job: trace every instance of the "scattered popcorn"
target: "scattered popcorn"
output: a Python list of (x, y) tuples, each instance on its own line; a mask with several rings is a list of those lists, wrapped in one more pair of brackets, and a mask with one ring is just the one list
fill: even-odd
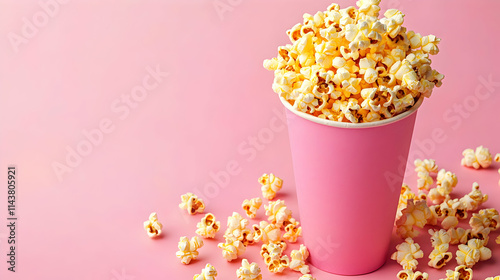
[(265, 244), (270, 243), (276, 243), (281, 241), (281, 232), (279, 227), (278, 227), (274, 224), (269, 224), (269, 223), (265, 221), (261, 221), (258, 225), (253, 225), (254, 233), (254, 241), (257, 242), (261, 241)]
[(433, 159), (423, 159), (425, 160), (416, 159), (414, 162), (415, 168), (416, 166), (415, 171), (416, 171), (419, 178), (417, 181), (419, 191), (420, 190), (424, 189), (428, 191), (430, 187), (434, 182), (433, 178), (430, 175), (430, 173), (437, 173), (438, 169), (438, 167)]
[(176, 256), (180, 259), (183, 264), (189, 264), (192, 260), (196, 259), (199, 254), (197, 250), (203, 246), (203, 242), (200, 237), (196, 236), (192, 237), (190, 241), (187, 237), (184, 236), (180, 238), (178, 245), (178, 247), (179, 251), (176, 252)]
[(402, 210), (407, 207), (407, 203), (408, 199), (412, 199), (416, 200), (416, 196), (415, 193), (412, 192), (408, 185), (403, 183), (402, 185), (401, 192), (399, 199), (397, 212), (396, 216), (396, 220), (400, 218), (402, 214)]
[(479, 184), (475, 181), (472, 186), (472, 191), (468, 194), (464, 195), (460, 200), (465, 206), (467, 211), (473, 211), (477, 209), (480, 205), (488, 200), (488, 195), (481, 192)]
[(428, 278), (428, 274), (424, 272), (423, 273), (419, 271), (414, 272), (413, 270), (402, 270), (398, 272), (397, 277), (398, 279), (403, 280), (427, 280)]
[(494, 277), (488, 277), (484, 280), (500, 280), (500, 276), (496, 276)]
[(289, 220), (283, 223), (284, 229), (285, 229), (285, 233), (283, 235), (283, 239), (284, 239), (292, 243), (296, 242), (299, 236), (301, 236), (302, 232), (302, 227), (299, 226), (299, 222), (294, 219), (295, 218), (290, 218)]
[(391, 259), (395, 260), (402, 265), (403, 269), (408, 270), (415, 270), (418, 264), (417, 258), (418, 259), (423, 257), (423, 252), (420, 248), (419, 244), (414, 242), (412, 238), (406, 238), (404, 242), (396, 246), (397, 251), (391, 255)]
[(262, 185), (261, 189), (263, 197), (269, 200), (275, 199), (274, 198), (276, 194), (282, 187), (283, 180), (271, 173), (268, 175), (269, 174), (264, 174), (260, 177), (258, 181)]
[(298, 280), (316, 280), (316, 278), (315, 278), (310, 274), (304, 274), (306, 275), (302, 275)]
[(242, 242), (232, 237), (226, 237), (225, 239), (225, 243), (220, 243), (219, 242), (218, 247), (222, 249), (222, 252), (223, 258), (229, 261), (236, 259), (245, 252), (246, 248)]
[(450, 244), (466, 244), (472, 237), (471, 229), (466, 229), (458, 227), (459, 228), (452, 228), (448, 229), (447, 233), (449, 234), (450, 238)]
[(443, 244), (449, 244), (451, 240), (451, 238), (449, 234), (446, 230), (442, 229), (438, 231), (432, 230), (434, 229), (429, 229), (429, 231), (428, 231), (431, 236), (431, 243), (433, 247), (436, 247)]
[(469, 224), (471, 227), (473, 231), (481, 228), (482, 227), (487, 228), (487, 227), (491, 228), (492, 231), (496, 230), (500, 227), (500, 223), (499, 214), (497, 210), (493, 208), (488, 208), (490, 209), (481, 209), (478, 213), (474, 213), (470, 220), (469, 219)]
[(197, 225), (196, 235), (197, 234), (201, 236), (201, 237), (208, 238), (214, 238), (216, 233), (220, 230), (220, 222), (216, 220), (215, 216), (213, 214), (209, 213), (208, 212), (201, 220)]
[(283, 200), (277, 200), (275, 201), (270, 201), (269, 204), (264, 206), (266, 210), (266, 216), (268, 216), (268, 221), (271, 223), (275, 224), (279, 227), (283, 227), (283, 223), (289, 220), (290, 220), (292, 214), (291, 210), (288, 209)]
[(154, 237), (160, 235), (162, 230), (162, 224), (158, 221), (156, 212), (154, 212), (150, 214), (148, 221), (145, 221), (144, 223), (144, 227), (149, 237)]
[(215, 268), (215, 267), (208, 263), (202, 270), (200, 274), (196, 274), (193, 278), (193, 280), (215, 280), (216, 275), (217, 277), (217, 272)]
[(429, 266), (439, 269), (447, 264), (452, 258), (452, 253), (448, 252), (449, 246), (448, 242), (434, 247), (433, 251), (430, 253), (429, 257), (430, 261), (428, 263)]
[(468, 241), (467, 245), (463, 244), (458, 245), (458, 249), (456, 253), (456, 260), (459, 265), (464, 265), (471, 268), (479, 261), (483, 261), (487, 260), (491, 258), (491, 250), (484, 246), (484, 240), (472, 239)]
[(203, 201), (195, 195), (191, 193), (187, 193), (181, 196), (181, 198), (182, 202), (178, 206), (182, 209), (186, 209), (189, 214), (193, 215), (197, 213), (203, 213), (205, 206)]
[(293, 270), (301, 272), (303, 274), (307, 274), (310, 272), (309, 267), (305, 262), (309, 255), (308, 249), (302, 243), (299, 250), (293, 250), (290, 254), (291, 260), (289, 264), (289, 267)]
[(438, 182), (436, 187), (429, 190), (428, 196), (433, 203), (439, 203), (445, 199), (452, 191), (455, 186), (456, 186), (458, 181), (456, 175), (452, 172), (442, 169), (438, 172), (436, 180)]
[(254, 218), (256, 217), (257, 210), (259, 209), (262, 204), (262, 202), (261, 198), (257, 197), (259, 198), (253, 198), (249, 200), (247, 199), (244, 200), (242, 204), (242, 207), (248, 217), (253, 219)]
[(412, 228), (415, 226), (422, 228), (426, 225), (428, 220), (432, 217), (432, 213), (427, 205), (426, 201), (420, 200), (414, 203), (412, 198), (407, 201), (407, 207), (402, 210), (402, 215), (396, 222), (397, 230), (397, 234), (401, 237), (415, 237), (418, 235), (418, 231), (414, 231)]
[(472, 280), (473, 276), (473, 270), (464, 265), (459, 265), (453, 270), (447, 270), (446, 272), (446, 276), (447, 278), (440, 280)]
[(251, 265), (247, 259), (243, 259), (242, 262), (241, 267), (237, 270), (236, 275), (237, 273), (237, 278), (243, 280), (261, 280), (262, 278), (261, 270), (256, 262), (252, 262)]
[(279, 257), (280, 258), (273, 258), (267, 254), (264, 254), (263, 259), (264, 257), (264, 261), (267, 266), (269, 271), (275, 273), (279, 273), (283, 272), (283, 270), (289, 266), (289, 260), (288, 256), (284, 255)]
[(488, 149), (482, 146), (478, 146), (475, 151), (472, 149), (467, 149), (463, 151), (462, 155), (464, 156), (461, 161), (461, 165), (468, 167), (472, 167), (476, 169), (482, 168), (486, 168), (490, 166), (492, 162), (492, 156), (489, 150), (489, 149)]
[(264, 61), (263, 65), (266, 69), (274, 71), (273, 90), (292, 105), (294, 109), (322, 118), (342, 122), (368, 122), (390, 118), (411, 108), (421, 96), (429, 97), (434, 87), (440, 87), (444, 76), (431, 68), (430, 56), (438, 53), (440, 39), (433, 35), (423, 36), (403, 27), (404, 15), (401, 11), (394, 9), (386, 10), (383, 18), (379, 19), (379, 0), (361, 0), (357, 2), (359, 9), (352, 7), (341, 9), (337, 6), (324, 12), (319, 12), (313, 16), (305, 13), (303, 23), (298, 23), (287, 31), (291, 44), (279, 47), (277, 57)]
[(246, 247), (249, 243), (253, 243), (253, 232), (249, 229), (247, 227), (249, 223), (247, 219), (243, 218), (239, 213), (233, 212), (232, 216), (228, 217), (227, 222), (227, 228), (224, 235), (225, 238), (231, 237), (243, 242)]

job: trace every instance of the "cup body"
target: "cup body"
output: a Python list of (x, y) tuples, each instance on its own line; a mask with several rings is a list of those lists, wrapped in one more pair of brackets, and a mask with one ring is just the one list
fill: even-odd
[(381, 267), (387, 258), (395, 216), (418, 107), (423, 102), (421, 97), (411, 110), (390, 119), (372, 123), (353, 124), (328, 121), (293, 110), (289, 103), (283, 100), (286, 110), (298, 203), (304, 241), (309, 250), (311, 264), (320, 269), (332, 273), (344, 275), (355, 275), (369, 273)]

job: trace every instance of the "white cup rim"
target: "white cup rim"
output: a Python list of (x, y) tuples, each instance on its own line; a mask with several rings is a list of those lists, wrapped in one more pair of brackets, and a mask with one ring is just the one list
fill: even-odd
[(285, 107), (290, 111), (296, 115), (303, 118), (316, 123), (325, 125), (330, 126), (342, 128), (367, 128), (383, 126), (392, 123), (396, 122), (405, 118), (416, 112), (423, 102), (424, 98), (422, 94), (415, 104), (408, 110), (400, 114), (390, 118), (378, 121), (362, 123), (341, 122), (325, 119), (320, 118), (294, 109), (292, 105), (286, 100), (282, 97), (280, 97), (280, 100)]

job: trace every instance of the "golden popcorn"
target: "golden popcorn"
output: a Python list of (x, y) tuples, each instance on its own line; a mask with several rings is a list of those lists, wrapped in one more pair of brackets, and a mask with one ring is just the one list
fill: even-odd
[(488, 277), (484, 280), (500, 280), (500, 276), (496, 276), (494, 277)]
[(144, 223), (144, 227), (149, 237), (153, 237), (157, 236), (161, 234), (162, 226), (162, 224), (158, 221), (156, 212), (154, 212), (150, 214), (148, 221), (145, 221)]
[(299, 226), (299, 222), (294, 219), (295, 218), (290, 218), (289, 220), (284, 223), (283, 224), (285, 231), (284, 235), (283, 233), (283, 238), (291, 243), (295, 243), (302, 233), (302, 227)]
[(415, 193), (413, 193), (407, 184), (403, 183), (402, 186), (398, 204), (397, 212), (396, 216), (396, 220), (400, 218), (402, 214), (402, 210), (406, 208), (408, 199), (415, 199), (416, 197)]
[(430, 209), (427, 205), (426, 201), (420, 200), (414, 203), (414, 199), (408, 199), (407, 203), (407, 207), (402, 210), (402, 214), (400, 218), (396, 221), (397, 231), (398, 236), (405, 238), (408, 237), (415, 237), (418, 235), (418, 231), (413, 231), (413, 226), (418, 226), (416, 227), (422, 228), (426, 225), (428, 220), (432, 218), (432, 213)]
[(264, 198), (265, 198), (269, 200), (275, 199), (274, 198), (276, 194), (282, 187), (283, 181), (278, 177), (271, 173), (268, 175), (269, 174), (264, 174), (260, 177), (258, 181), (262, 185), (261, 190)]
[(249, 223), (247, 219), (243, 218), (239, 213), (235, 212), (233, 212), (232, 216), (229, 216), (227, 220), (227, 228), (225, 232), (224, 237), (238, 237), (242, 235), (241, 232), (246, 229)]
[(457, 185), (458, 181), (457, 176), (453, 173), (442, 169), (438, 172), (436, 180), (438, 182), (436, 187), (429, 190), (428, 196), (433, 203), (439, 203), (447, 197), (452, 192), (453, 188)]
[(214, 238), (216, 233), (220, 230), (220, 222), (216, 220), (215, 216), (213, 214), (209, 213), (203, 217), (199, 223), (197, 223), (197, 227), (196, 234), (200, 235), (201, 237), (208, 238)]
[(186, 209), (189, 214), (193, 215), (197, 213), (203, 213), (205, 206), (203, 200), (199, 198), (195, 195), (191, 193), (187, 193), (181, 196), (181, 198), (182, 202), (178, 206), (182, 209)]
[(452, 253), (448, 252), (449, 246), (448, 242), (434, 247), (433, 251), (430, 253), (429, 257), (430, 261), (428, 263), (429, 266), (439, 269), (446, 265), (452, 258)]
[(293, 270), (298, 271), (303, 274), (307, 274), (310, 272), (309, 267), (305, 262), (308, 257), (309, 257), (309, 253), (307, 247), (302, 244), (301, 243), (299, 250), (293, 250), (290, 254), (290, 256), (291, 260), (289, 264), (289, 268)]
[(254, 241), (257, 242), (261, 241), (265, 244), (270, 243), (275, 243), (280, 242), (282, 237), (281, 234), (280, 228), (275, 224), (269, 224), (269, 223), (265, 221), (261, 221), (257, 226), (257, 224), (253, 225), (254, 233)]
[(391, 259), (395, 260), (402, 265), (403, 269), (415, 270), (418, 264), (417, 258), (418, 259), (423, 257), (423, 252), (420, 248), (419, 244), (415, 243), (412, 238), (406, 238), (404, 242), (396, 246), (397, 251), (391, 255)]
[(260, 207), (262, 204), (262, 199), (259, 197), (255, 198), (253, 198), (249, 200), (247, 199), (244, 200), (242, 204), (242, 207), (246, 214), (249, 218), (255, 218), (256, 216), (257, 211)]
[(306, 275), (302, 275), (298, 280), (316, 280), (316, 278), (315, 278), (310, 274), (304, 274)]
[(456, 253), (456, 259), (458, 264), (468, 266), (466, 267), (471, 268), (479, 261), (483, 261), (487, 260), (491, 258), (491, 250), (484, 246), (484, 240), (472, 239), (467, 242), (467, 245), (463, 244), (458, 245), (458, 249)]
[(217, 277), (217, 272), (215, 268), (215, 267), (208, 263), (202, 270), (200, 274), (196, 274), (193, 278), (193, 280), (215, 280), (216, 275)]
[(480, 205), (488, 200), (488, 195), (481, 192), (479, 184), (475, 181), (472, 186), (472, 189), (470, 193), (463, 196), (460, 200), (463, 205), (465, 205), (467, 211), (473, 211), (477, 209)]
[(500, 226), (500, 221), (499, 214), (497, 210), (493, 208), (488, 208), (490, 209), (481, 209), (478, 213), (474, 213), (470, 220), (469, 219), (469, 224), (473, 230), (482, 227), (487, 228), (487, 227), (491, 228), (492, 231), (497, 230)]
[(289, 260), (288, 256), (282, 254), (286, 247), (286, 242), (280, 242), (278, 243), (273, 243), (263, 244), (261, 250), (261, 254), (267, 266), (269, 271), (275, 273), (282, 273), (285, 268), (289, 266)]
[(473, 276), (473, 270), (464, 265), (459, 265), (453, 270), (447, 270), (446, 273), (446, 278), (440, 280), (472, 280)]
[(291, 217), (292, 213), (287, 207), (284, 201), (282, 200), (277, 200), (275, 201), (271, 201), (266, 205), (264, 206), (266, 210), (266, 216), (268, 216), (268, 221), (271, 223), (275, 224), (279, 227), (282, 227), (284, 222), (288, 221)]
[(482, 168), (486, 168), (490, 166), (492, 162), (492, 156), (489, 150), (489, 149), (488, 149), (482, 146), (478, 146), (475, 151), (471, 149), (467, 149), (463, 151), (462, 155), (464, 156), (461, 161), (461, 165), (468, 167), (472, 167), (476, 169)]
[(446, 230), (442, 229), (438, 231), (432, 230), (434, 229), (429, 229), (429, 231), (428, 231), (431, 236), (431, 243), (433, 247), (436, 247), (443, 244), (449, 244), (451, 240), (451, 236), (449, 234)]
[(428, 274), (425, 272), (415, 271), (415, 272), (412, 270), (400, 270), (397, 275), (397, 279), (404, 280), (427, 280), (428, 278)]
[(220, 243), (219, 242), (218, 247), (222, 249), (222, 254), (223, 258), (229, 261), (236, 259), (245, 252), (246, 248), (242, 242), (232, 237), (228, 237), (225, 239), (225, 243)]
[(179, 251), (176, 252), (176, 256), (180, 259), (183, 264), (188, 264), (193, 260), (197, 258), (199, 254), (197, 250), (203, 246), (203, 241), (197, 236), (192, 237), (190, 241), (187, 237), (184, 236), (180, 238), (178, 245), (178, 247)]
[(466, 229), (458, 227), (459, 228), (451, 228), (447, 230), (447, 232), (450, 237), (450, 244), (465, 244), (469, 241), (468, 240), (472, 239), (472, 234), (471, 229)]
[[(356, 2), (358, 9), (351, 7), (342, 9), (336, 4), (330, 5), (327, 10), (314, 15), (304, 14), (302, 23), (297, 24), (287, 31), (291, 44), (279, 47), (277, 57), (265, 60), (263, 64), (266, 69), (274, 71), (273, 90), (292, 105), (294, 109), (325, 119), (352, 123), (376, 121), (395, 116), (411, 108), (421, 96), (429, 97), (434, 87), (439, 87), (444, 76), (430, 67), (431, 61), (428, 56), (439, 53), (438, 44), (441, 40), (434, 35), (422, 36), (403, 27), (404, 15), (401, 11), (394, 9), (387, 10), (379, 20), (380, 0), (361, 0)], [(372, 87), (376, 91), (369, 100), (361, 95), (361, 91)], [(320, 77), (322, 73), (328, 73), (329, 78)]]
[(258, 265), (258, 264), (254, 262), (250, 264), (248, 260), (243, 258), (241, 267), (237, 270), (236, 275), (237, 273), (237, 278), (243, 280), (262, 280), (262, 277), (261, 270)]

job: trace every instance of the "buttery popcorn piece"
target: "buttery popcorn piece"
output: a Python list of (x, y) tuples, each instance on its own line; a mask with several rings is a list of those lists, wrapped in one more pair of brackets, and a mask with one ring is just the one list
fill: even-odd
[(439, 269), (446, 265), (452, 258), (452, 253), (448, 252), (449, 246), (448, 242), (434, 247), (433, 251), (430, 253), (429, 257), (430, 261), (428, 263), (429, 266)]
[(281, 232), (279, 226), (278, 228), (276, 224), (269, 224), (269, 223), (265, 221), (261, 221), (257, 226), (257, 224), (253, 225), (254, 233), (254, 241), (257, 242), (261, 241), (265, 244), (270, 243), (276, 243), (281, 241)]
[(150, 214), (148, 221), (145, 221), (144, 223), (144, 227), (149, 237), (154, 237), (160, 235), (162, 230), (162, 224), (158, 221), (156, 212), (154, 212)]
[(237, 270), (236, 275), (237, 273), (237, 278), (243, 280), (261, 280), (262, 278), (261, 270), (256, 262), (252, 262), (251, 265), (247, 259), (243, 259), (242, 262), (241, 267)]
[(425, 160), (416, 159), (414, 162), (415, 167), (415, 171), (416, 171), (419, 178), (417, 181), (419, 191), (420, 190), (424, 189), (428, 191), (430, 187), (434, 182), (433, 178), (430, 175), (430, 173), (436, 173), (438, 169), (437, 164), (436, 166), (435, 160), (431, 159), (423, 159)]
[(479, 184), (475, 181), (472, 186), (472, 191), (468, 194), (464, 195), (460, 200), (461, 201), (463, 205), (465, 205), (467, 211), (473, 211), (477, 209), (480, 205), (488, 200), (488, 195), (481, 192)]
[(458, 245), (458, 249), (456, 253), (456, 259), (458, 264), (468, 266), (466, 267), (471, 268), (479, 261), (483, 261), (487, 260), (491, 258), (491, 250), (484, 246), (484, 240), (472, 239), (467, 242), (467, 245), (463, 244)]
[(438, 182), (436, 187), (429, 190), (428, 196), (430, 200), (434, 203), (439, 203), (445, 199), (452, 191), (457, 184), (458, 180), (456, 175), (452, 172), (442, 169), (438, 172), (436, 180)]
[(261, 190), (264, 198), (265, 198), (269, 200), (275, 199), (274, 198), (276, 194), (282, 187), (283, 181), (278, 177), (271, 173), (269, 175), (267, 174), (263, 174), (259, 179), (259, 183), (262, 185)]
[(197, 228), (196, 233), (202, 237), (207, 238), (214, 238), (216, 233), (220, 230), (220, 222), (216, 220), (215, 216), (213, 214), (209, 213), (208, 212), (201, 220), (197, 225)]
[(310, 272), (309, 267), (305, 262), (308, 257), (309, 257), (309, 253), (307, 247), (302, 244), (301, 243), (299, 250), (293, 250), (290, 254), (291, 262), (290, 260), (289, 267), (293, 270), (298, 271), (302, 273), (303, 274), (307, 274)]
[(494, 277), (488, 277), (484, 280), (500, 280), (500, 276), (496, 276)]
[(223, 258), (229, 261), (236, 259), (245, 252), (246, 248), (242, 242), (232, 237), (228, 237), (226, 238), (225, 239), (225, 243), (220, 243), (219, 242), (218, 247), (222, 249), (222, 254)]
[(470, 220), (469, 219), (469, 224), (474, 232), (475, 229), (479, 229), (482, 227), (487, 228), (491, 228), (492, 231), (497, 230), (500, 226), (500, 221), (499, 214), (497, 210), (493, 208), (488, 208), (490, 209), (481, 209), (478, 213), (474, 213)]
[(304, 274), (306, 275), (302, 275), (298, 280), (316, 280), (316, 278), (315, 278), (310, 274)]
[(415, 271), (415, 272), (412, 270), (402, 270), (398, 272), (397, 277), (398, 279), (403, 280), (427, 280), (428, 278), (428, 274), (425, 272)]
[(197, 250), (203, 246), (203, 242), (200, 237), (196, 236), (192, 237), (190, 241), (187, 237), (184, 236), (180, 238), (178, 245), (178, 247), (179, 251), (176, 252), (176, 256), (180, 259), (183, 264), (188, 264), (193, 260), (197, 258), (199, 254)]
[(418, 235), (418, 231), (413, 231), (413, 226), (418, 226), (416, 227), (422, 228), (426, 225), (428, 220), (432, 218), (432, 213), (430, 209), (427, 205), (426, 201), (420, 200), (414, 203), (414, 199), (408, 199), (407, 203), (407, 207), (402, 210), (402, 214), (400, 218), (396, 221), (397, 231), (398, 236), (405, 238), (408, 237), (415, 237)]
[(215, 267), (208, 263), (202, 270), (200, 274), (196, 274), (193, 278), (193, 280), (215, 280), (216, 275), (217, 277), (217, 272), (215, 268)]
[(446, 278), (440, 280), (472, 280), (473, 276), (473, 270), (464, 265), (459, 265), (453, 270), (447, 270), (446, 273)]
[(285, 231), (284, 235), (283, 233), (283, 238), (291, 243), (295, 243), (302, 233), (302, 227), (298, 225), (300, 223), (293, 218), (290, 218), (289, 220), (284, 223), (283, 224)]
[(197, 213), (203, 213), (205, 206), (203, 200), (199, 198), (195, 195), (191, 193), (187, 193), (181, 196), (181, 198), (182, 202), (178, 206), (182, 209), (186, 209), (189, 214), (193, 215)]
[(283, 200), (277, 200), (275, 201), (270, 201), (269, 204), (264, 206), (266, 210), (266, 216), (268, 216), (268, 221), (271, 223), (275, 224), (279, 227), (283, 227), (283, 223), (289, 220), (290, 220), (292, 214), (291, 210), (289, 210)]
[(458, 227), (459, 228), (451, 228), (447, 230), (448, 235), (449, 233), (450, 239), (450, 244), (466, 244), (469, 240), (473, 238), (472, 235), (471, 229), (466, 229)]
[(451, 236), (449, 234), (446, 230), (442, 229), (438, 231), (432, 230), (434, 229), (429, 229), (429, 231), (428, 231), (431, 236), (431, 243), (433, 247), (436, 247), (443, 244), (449, 244), (451, 240)]
[(464, 156), (461, 161), (461, 165), (468, 167), (472, 167), (476, 169), (482, 168), (486, 168), (490, 166), (492, 162), (492, 156), (489, 150), (489, 149), (488, 149), (482, 146), (478, 146), (475, 151), (471, 149), (467, 149), (463, 151), (462, 155)]
[(262, 203), (262, 199), (259, 197), (255, 198), (253, 198), (249, 200), (247, 199), (244, 200), (242, 204), (242, 207), (248, 217), (253, 219), (254, 218), (256, 217), (257, 210), (261, 207)]
[(403, 269), (411, 270), (415, 270), (418, 264), (417, 258), (418, 259), (423, 257), (423, 252), (420, 248), (419, 244), (414, 242), (412, 238), (406, 238), (404, 242), (396, 246), (397, 251), (391, 255), (391, 259), (395, 260), (402, 265)]

